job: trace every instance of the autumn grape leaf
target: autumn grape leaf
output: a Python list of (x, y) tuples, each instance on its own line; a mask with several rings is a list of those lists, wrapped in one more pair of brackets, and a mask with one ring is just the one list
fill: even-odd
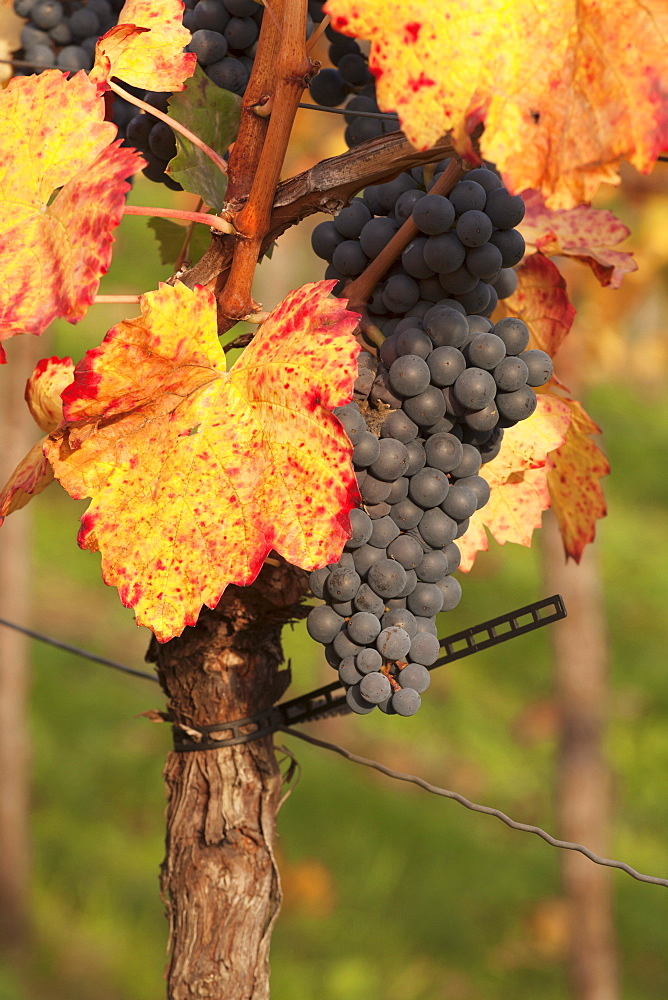
[(425, 150), (451, 129), (460, 153), (470, 149), (469, 135), (481, 121), (485, 127), (480, 142), (482, 157), (495, 163), (513, 192), (539, 188), (552, 208), (566, 208), (590, 201), (600, 182), (619, 183), (618, 164), (625, 157), (641, 172), (649, 172), (660, 152), (668, 146), (668, 4), (663, 0), (516, 0), (470, 0), (426, 5), (422, 0), (329, 0), (325, 7), (336, 30), (371, 42), (370, 67), (376, 78), (378, 101), (382, 110), (397, 110), (403, 130), (414, 145)]
[(548, 474), (548, 483), (552, 504), (561, 532), (566, 554), (579, 562), (586, 545), (594, 539), (597, 519), (604, 517), (607, 511), (605, 499), (600, 480), (610, 472), (610, 465), (605, 455), (591, 439), (591, 435), (601, 433), (600, 429), (589, 416), (580, 403), (572, 399), (565, 399), (561, 401), (570, 408), (572, 418), (564, 443), (550, 455), (554, 462), (554, 467)]
[(518, 286), (513, 295), (499, 301), (494, 317), (496, 321), (506, 316), (517, 316), (527, 324), (531, 335), (530, 347), (544, 351), (553, 357), (571, 328), (576, 312), (569, 300), (565, 281), (554, 263), (539, 251), (525, 258), (517, 268)]
[(182, 25), (183, 3), (179, 0), (127, 0), (118, 17), (118, 23), (99, 39), (96, 46), (95, 64), (90, 75), (93, 80), (105, 86), (108, 77), (117, 77), (129, 85), (153, 91), (181, 91), (185, 79), (193, 74), (197, 59), (196, 54), (182, 51), (191, 41), (191, 32)]
[[(241, 99), (236, 94), (214, 85), (198, 66), (194, 76), (186, 82), (184, 90), (172, 96), (169, 101), (169, 117), (186, 126), (212, 149), (222, 154), (237, 136), (240, 119)], [(223, 207), (227, 185), (227, 176), (218, 169), (208, 155), (179, 133), (175, 132), (178, 153), (170, 162), (167, 169), (168, 174), (186, 190), (201, 197), (206, 205), (218, 213)]]
[[(57, 69), (28, 77), (15, 77), (0, 97), (0, 341), (21, 333), (41, 334), (53, 319), (61, 316), (73, 322), (82, 318), (97, 292), (100, 276), (107, 271), (111, 260), (112, 232), (122, 218), (128, 184), (124, 179), (146, 164), (136, 152), (112, 141), (117, 131), (115, 124), (104, 121), (104, 104), (83, 70), (70, 79)], [(0, 345), (0, 364), (7, 359)]]
[[(38, 426), (48, 434), (59, 426), (63, 419), (62, 392), (73, 380), (74, 366), (71, 358), (53, 357), (39, 361), (27, 382), (25, 396), (28, 407)], [(39, 440), (18, 465), (0, 493), (0, 526), (8, 514), (23, 507), (36, 495), (46, 488), (53, 480), (53, 471), (43, 452), (46, 436)]]
[(272, 547), (293, 564), (310, 570), (338, 559), (349, 533), (349, 511), (359, 500), (351, 460), (352, 446), (330, 409), (351, 399), (359, 347), (352, 334), (359, 317), (329, 295), (333, 281), (310, 284), (293, 292), (274, 310), (228, 373), (217, 335), (216, 300), (208, 289), (164, 285), (142, 297), (142, 317), (122, 322), (76, 367), (74, 382), (63, 394), (67, 425), (53, 435), (45, 450), (57, 477), (72, 497), (93, 497), (79, 532), (80, 547), (101, 551), (104, 582), (117, 587), (124, 605), (136, 608), (138, 623), (148, 625), (163, 643), (194, 623), (203, 604), (214, 608), (228, 584), (250, 585)]
[(519, 228), (527, 244), (546, 255), (563, 255), (572, 257), (590, 266), (601, 285), (618, 289), (625, 274), (638, 270), (632, 253), (616, 251), (610, 248), (624, 240), (631, 234), (627, 227), (609, 211), (591, 208), (588, 204), (565, 210), (556, 210), (547, 208), (539, 191), (527, 191), (522, 194), (526, 209), (525, 216)]
[(508, 541), (530, 547), (534, 530), (541, 525), (542, 514), (550, 505), (548, 475), (553, 466), (553, 453), (565, 440), (571, 420), (571, 412), (566, 402), (557, 397), (540, 394), (537, 409), (531, 417), (504, 431), (502, 447), (496, 458), (482, 467), (481, 474), (490, 486), (491, 494), (487, 504), (471, 516), (467, 532), (457, 541), (462, 557), (460, 568), (466, 573), (472, 568), (477, 552), (489, 549), (486, 528), (501, 546)]

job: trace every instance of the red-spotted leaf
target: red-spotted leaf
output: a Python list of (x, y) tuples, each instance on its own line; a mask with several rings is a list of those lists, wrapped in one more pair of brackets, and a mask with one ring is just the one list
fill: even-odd
[[(113, 142), (117, 126), (104, 120), (104, 105), (96, 88), (82, 71), (70, 79), (56, 69), (36, 76), (14, 78), (0, 98), (0, 341), (19, 333), (39, 334), (58, 316), (73, 322), (82, 318), (97, 292), (100, 276), (107, 271), (111, 260), (112, 232), (122, 218), (128, 177), (146, 164), (136, 153)], [(0, 346), (0, 364), (6, 359)]]
[(552, 454), (565, 440), (571, 420), (571, 412), (564, 400), (543, 394), (538, 397), (537, 409), (531, 417), (504, 431), (503, 443), (498, 456), (481, 468), (481, 474), (490, 485), (491, 493), (489, 502), (471, 517), (467, 531), (457, 543), (462, 555), (461, 568), (465, 573), (471, 569), (477, 552), (487, 550), (488, 544), (485, 527), (500, 545), (509, 541), (530, 547), (534, 529), (540, 527), (542, 512), (550, 506), (548, 474), (552, 467)]
[(555, 264), (542, 253), (538, 252), (527, 256), (517, 268), (518, 286), (514, 294), (506, 299), (500, 300), (494, 315), (496, 320), (506, 316), (517, 316), (527, 324), (531, 335), (530, 347), (542, 350), (554, 356), (572, 326), (576, 311), (569, 300), (564, 280)]
[[(31, 413), (37, 424), (47, 433), (57, 428), (62, 421), (63, 413), (61, 393), (72, 380), (74, 371), (72, 359), (52, 357), (39, 362), (26, 384), (25, 398)], [(53, 471), (43, 452), (46, 436), (32, 447), (16, 468), (0, 493), (0, 526), (7, 514), (24, 506), (53, 481)]]
[(149, 625), (161, 642), (180, 634), (186, 625), (195, 623), (203, 603), (214, 608), (229, 582), (247, 586), (254, 580), (271, 548), (294, 564), (311, 570), (338, 559), (349, 532), (349, 510), (359, 501), (351, 460), (352, 446), (330, 409), (351, 399), (359, 346), (352, 336), (358, 317), (328, 295), (334, 282), (318, 282), (293, 292), (274, 310), (229, 373), (217, 335), (215, 298), (207, 289), (176, 284), (142, 296), (142, 317), (121, 323), (77, 366), (74, 383), (63, 393), (68, 426), (53, 435), (46, 451), (57, 478), (73, 497), (93, 497), (78, 537), (82, 547), (101, 551), (104, 580), (117, 587), (123, 603), (136, 609), (138, 623)]
[(616, 251), (610, 248), (629, 237), (629, 229), (609, 211), (596, 209), (588, 205), (582, 205), (566, 210), (548, 209), (540, 192), (535, 191), (522, 192), (527, 212), (519, 228), (528, 245), (540, 251), (546, 256), (563, 255), (572, 257), (589, 265), (602, 285), (618, 289), (624, 275), (638, 269), (632, 253)]
[(606, 457), (590, 437), (601, 432), (579, 402), (566, 398), (562, 403), (570, 408), (572, 418), (564, 443), (550, 455), (554, 462), (554, 467), (547, 477), (552, 504), (561, 532), (566, 554), (579, 562), (586, 545), (594, 539), (597, 519), (604, 517), (607, 510), (600, 479), (609, 473), (611, 467)]
[(118, 23), (99, 39), (96, 48), (96, 58), (91, 77), (104, 85), (109, 77), (116, 77), (130, 85), (154, 91), (181, 91), (186, 79), (193, 74), (197, 61), (196, 54), (183, 51), (190, 41), (192, 33), (182, 25), (183, 7), (181, 0), (127, 0), (118, 17)]

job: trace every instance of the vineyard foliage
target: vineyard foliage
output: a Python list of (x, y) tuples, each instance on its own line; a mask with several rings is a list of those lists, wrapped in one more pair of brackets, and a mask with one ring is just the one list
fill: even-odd
[[(142, 317), (121, 322), (72, 372), (69, 358), (40, 362), (28, 389), (28, 403), (47, 437), (26, 456), (0, 495), (0, 517), (22, 506), (56, 476), (73, 497), (93, 496), (79, 535), (80, 546), (102, 552), (104, 577), (162, 642), (194, 623), (203, 603), (213, 608), (228, 583), (250, 584), (272, 548), (307, 570), (337, 561), (348, 533), (349, 511), (357, 502), (350, 444), (330, 409), (351, 399), (359, 346), (353, 335), (357, 319), (322, 281), (293, 292), (273, 312), (229, 373), (216, 337), (216, 301), (211, 291), (167, 285), (142, 297)], [(601, 182), (617, 183), (621, 157), (647, 172), (668, 142), (661, 70), (668, 62), (668, 11), (661, 0), (548, 4), (491, 0), (428, 8), (417, 0), (380, 3), (331, 0), (327, 6), (336, 30), (369, 40), (381, 108), (397, 109), (408, 139), (423, 150), (451, 129), (457, 150), (479, 163), (472, 136), (481, 130), (480, 155), (495, 162), (511, 192), (523, 192), (528, 208), (522, 228), (531, 252), (518, 267), (518, 289), (500, 304), (495, 317), (519, 315), (531, 330), (531, 346), (555, 354), (572, 326), (574, 310), (553, 255), (567, 255), (590, 266), (601, 283), (616, 287), (636, 265), (629, 253), (614, 249), (628, 234), (616, 218), (587, 204)], [(129, 0), (116, 25), (98, 43), (94, 71), (73, 76), (54, 70), (12, 80), (0, 97), (0, 157), (1, 247), (0, 340), (22, 333), (41, 334), (56, 316), (75, 322), (85, 314), (110, 263), (114, 231), (122, 218), (128, 178), (145, 164), (136, 152), (118, 146), (115, 125), (105, 120), (104, 97), (113, 76), (132, 86), (179, 92), (195, 71), (195, 57), (185, 53), (180, 0)], [(608, 463), (592, 437), (600, 431), (556, 376), (543, 391), (534, 417), (507, 432), (501, 452), (487, 469), (493, 497), (460, 541), (466, 570), (492, 537), (528, 545), (545, 509), (554, 507), (568, 555), (579, 559), (605, 509), (601, 485)], [(172, 117), (195, 129), (209, 111), (210, 89), (195, 77)], [(198, 160), (192, 174), (205, 190), (224, 191), (224, 181), (211, 160)], [(231, 119), (238, 109), (221, 106), (209, 117)], [(35, 403), (37, 386), (46, 387), (45, 403)]]

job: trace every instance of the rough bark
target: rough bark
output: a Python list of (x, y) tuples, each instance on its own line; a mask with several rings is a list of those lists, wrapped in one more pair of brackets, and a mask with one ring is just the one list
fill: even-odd
[[(168, 800), (166, 854), (160, 882), (170, 924), (170, 959), (167, 974), (169, 1000), (265, 1000), (269, 995), (269, 950), (271, 933), (281, 902), (280, 882), (273, 849), (275, 823), (282, 783), (270, 736), (228, 748), (168, 754), (165, 772)], [(282, 659), (280, 630), (286, 622), (302, 615), (296, 603), (305, 591), (305, 574), (283, 564), (275, 567), (266, 565), (253, 588), (229, 587), (215, 611), (204, 610), (197, 625), (162, 647), (153, 640), (146, 658), (156, 663), (160, 680), (169, 700), (169, 716), (174, 725), (189, 729), (252, 716), (276, 703), (289, 682), (289, 671), (278, 669)]]
[[(29, 883), (29, 768), (30, 762), (27, 705), (30, 680), (28, 638), (14, 631), (0, 626), (0, 947), (3, 952), (18, 956), (26, 953), (29, 934), (28, 895)], [(23, 399), (25, 380), (44, 346), (31, 337), (21, 337), (10, 345), (11, 364), (4, 368), (0, 380), (0, 421), (3, 445), (0, 455), (0, 483), (4, 483), (20, 460), (36, 440), (36, 428)], [(9, 620), (28, 624), (30, 604), (30, 537), (28, 512), (22, 511), (8, 517), (2, 528), (0, 555), (0, 614)]]
[[(595, 549), (588, 546), (579, 565), (565, 562), (563, 547), (555, 519), (550, 515), (541, 531), (547, 590), (563, 594), (569, 617), (550, 630), (554, 653), (557, 698), (561, 730), (558, 760), (557, 788), (559, 835), (564, 839), (583, 843), (605, 856), (611, 808), (611, 785), (609, 768), (604, 758), (602, 746), (608, 698), (608, 645)], [(562, 884), (569, 904), (569, 939), (568, 970), (572, 985), (572, 1000), (616, 1000), (620, 997), (612, 900), (612, 878), (609, 870), (593, 864), (574, 852), (563, 850), (560, 854)]]

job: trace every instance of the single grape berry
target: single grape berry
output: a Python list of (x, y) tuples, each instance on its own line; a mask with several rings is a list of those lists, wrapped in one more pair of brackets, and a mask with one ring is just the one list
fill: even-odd
[(391, 703), (393, 709), (396, 714), (406, 717), (412, 716), (419, 710), (421, 703), (420, 694), (412, 688), (406, 687), (394, 692), (392, 696)]
[(365, 675), (360, 682), (359, 689), (361, 696), (368, 702), (373, 705), (379, 704), (391, 695), (392, 689), (389, 679), (382, 673), (375, 671)]
[(552, 361), (548, 354), (539, 350), (529, 350), (523, 352), (519, 360), (523, 361), (526, 365), (528, 370), (527, 385), (535, 387), (542, 386), (552, 377), (553, 371), (553, 366)]

